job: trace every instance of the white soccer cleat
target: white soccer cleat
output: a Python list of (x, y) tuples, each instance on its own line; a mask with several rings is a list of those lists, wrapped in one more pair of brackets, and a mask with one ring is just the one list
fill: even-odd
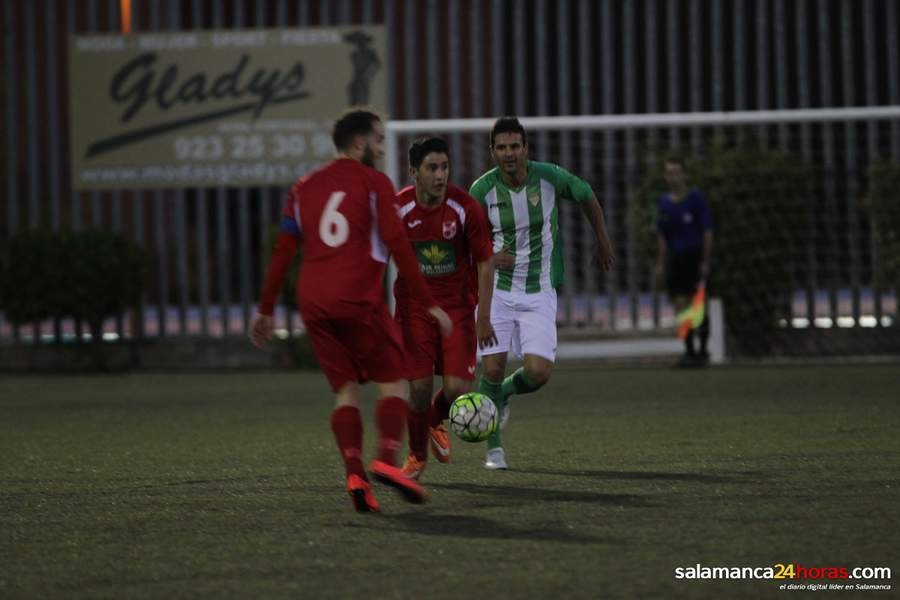
[(502, 447), (492, 449), (488, 450), (485, 463), (485, 468), (489, 470), (504, 470), (508, 468), (505, 458), (504, 451)]

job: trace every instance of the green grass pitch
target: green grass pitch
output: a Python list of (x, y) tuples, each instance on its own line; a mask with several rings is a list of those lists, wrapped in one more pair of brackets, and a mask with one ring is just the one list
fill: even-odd
[[(900, 366), (831, 366), (724, 368), (700, 372), (653, 369), (559, 368), (546, 388), (529, 397), (513, 398), (510, 425), (504, 437), (510, 471), (490, 473), (482, 468), (484, 446), (455, 441), (453, 465), (430, 462), (423, 480), (431, 499), (425, 506), (407, 505), (385, 487), (375, 487), (384, 512), (375, 516), (353, 513), (328, 423), (332, 400), (323, 377), (315, 372), (0, 378), (0, 597), (7, 598), (598, 598), (755, 598), (781, 595), (778, 581), (675, 579), (675, 568), (696, 566), (761, 567), (790, 563), (829, 567), (883, 566), (900, 569)], [(368, 458), (373, 449), (372, 389), (363, 404)]]

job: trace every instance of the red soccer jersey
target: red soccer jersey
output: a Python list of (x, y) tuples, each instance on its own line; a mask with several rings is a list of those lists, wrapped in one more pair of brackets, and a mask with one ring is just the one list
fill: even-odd
[(283, 211), (282, 230), (262, 293), (260, 313), (270, 314), (285, 271), (295, 252), (298, 238), (302, 246), (302, 261), (298, 283), (298, 305), (305, 320), (356, 317), (385, 302), (383, 283), (385, 265), (390, 252), (402, 273), (412, 273), (411, 285), (433, 306), (434, 301), (421, 277), (416, 277), (416, 263), (396, 210), (393, 186), (385, 175), (353, 159), (338, 159), (299, 180), (291, 189)]
[[(424, 276), (432, 295), (443, 309), (462, 308), (474, 309), (477, 299), (477, 263), (487, 260), (492, 256), (491, 240), (483, 209), (468, 193), (450, 184), (444, 201), (439, 206), (428, 209), (418, 204), (414, 186), (406, 187), (397, 194), (398, 213), (405, 224), (407, 235), (414, 248), (420, 271)], [(409, 310), (421, 310), (424, 306), (401, 273), (395, 285), (398, 312)]]

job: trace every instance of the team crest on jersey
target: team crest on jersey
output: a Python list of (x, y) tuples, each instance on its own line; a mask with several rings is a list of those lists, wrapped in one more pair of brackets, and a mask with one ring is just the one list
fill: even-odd
[(457, 221), (444, 221), (443, 224), (442, 231), (444, 239), (451, 239), (455, 237), (457, 230)]
[(537, 193), (532, 193), (528, 195), (528, 200), (532, 206), (536, 207), (540, 201), (540, 195)]

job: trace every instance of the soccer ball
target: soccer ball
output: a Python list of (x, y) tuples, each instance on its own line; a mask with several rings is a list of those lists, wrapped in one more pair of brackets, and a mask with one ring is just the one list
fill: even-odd
[(480, 442), (485, 440), (498, 429), (499, 421), (499, 416), (495, 405), (489, 397), (476, 392), (471, 392), (462, 395), (455, 400), (451, 406), (449, 412), (450, 429), (461, 439), (468, 442)]

